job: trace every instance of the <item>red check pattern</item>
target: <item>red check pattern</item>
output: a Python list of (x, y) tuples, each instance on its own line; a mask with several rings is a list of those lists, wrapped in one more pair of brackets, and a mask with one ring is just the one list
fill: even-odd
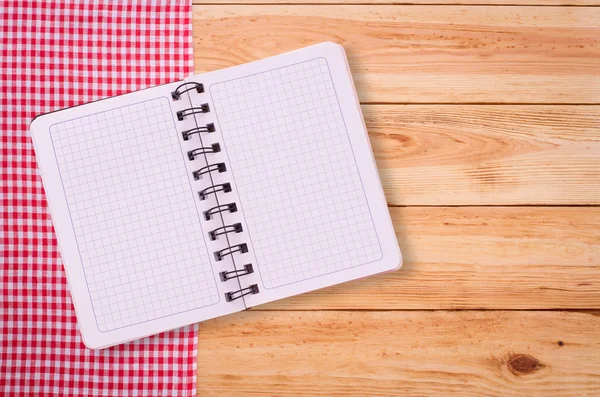
[(28, 130), (29, 123), (38, 114), (183, 78), (193, 72), (191, 21), (191, 6), (188, 2), (162, 3), (91, 1), (78, 2), (24, 1), (0, 0), (0, 39), (1, 213), (0, 248), (2, 259), (0, 267), (0, 395), (13, 396), (195, 396), (196, 346), (196, 327), (192, 326), (101, 351), (86, 349), (81, 340)]

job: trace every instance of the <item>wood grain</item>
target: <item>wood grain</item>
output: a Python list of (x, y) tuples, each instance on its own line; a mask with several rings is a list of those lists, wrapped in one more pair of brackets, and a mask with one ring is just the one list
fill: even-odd
[(417, 105), (402, 106), (394, 105), (363, 105), (363, 112), (389, 205), (499, 205), (532, 204), (549, 205), (600, 204), (600, 106), (595, 106)]
[(203, 323), (199, 329), (197, 395), (204, 396), (441, 396), (595, 396), (600, 388), (600, 317), (585, 313), (567, 312), (418, 312), (244, 312)]
[(404, 267), (398, 271), (347, 283), (255, 307), (251, 310), (316, 310), (341, 309), (386, 310), (409, 309), (507, 309), (600, 308), (600, 208), (472, 207), (407, 207), (390, 209), (404, 260)]
[(600, 8), (592, 7), (417, 6), (305, 5), (203, 5), (194, 7), (193, 17), (196, 73), (200, 73), (251, 61), (327, 40), (338, 42), (346, 48), (361, 102), (371, 103), (600, 103)]
[(319, 4), (377, 4), (397, 5), (401, 4), (410, 5), (492, 5), (515, 6), (525, 6), (529, 5), (540, 6), (572, 6), (599, 5), (600, 1), (596, 0), (324, 0), (320, 1), (314, 0), (254, 0), (250, 1), (236, 0), (207, 0), (209, 1), (194, 0), (192, 4), (197, 5), (226, 4)]
[(256, 307), (248, 311), (205, 322), (200, 326), (198, 360), (198, 395), (207, 396), (558, 396), (597, 396), (600, 388), (600, 311), (600, 270), (600, 206), (600, 166), (600, 9), (598, 0), (329, 0), (323, 6), (312, 0), (257, 0), (243, 6), (241, 0), (216, 0), (194, 6), (193, 20), (196, 73), (248, 62), (326, 40), (338, 42), (346, 48), (381, 177), (405, 263), (400, 271), (348, 283)]

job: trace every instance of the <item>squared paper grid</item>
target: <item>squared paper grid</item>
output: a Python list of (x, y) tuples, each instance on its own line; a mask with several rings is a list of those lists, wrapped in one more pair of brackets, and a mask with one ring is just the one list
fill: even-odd
[(54, 1), (16, 1), (0, 0), (0, 135), (1, 209), (0, 250), (2, 257), (0, 268), (0, 394), (10, 396), (190, 396), (196, 395), (197, 326), (191, 326), (103, 350), (87, 350), (81, 340), (38, 170), (28, 128), (30, 122), (36, 115), (90, 101), (184, 78), (193, 72), (191, 21), (191, 1), (169, 3), (89, 1), (74, 2)]
[(262, 279), (266, 288), (275, 288), (379, 260), (383, 256), (381, 250), (326, 59), (320, 58), (225, 82), (212, 85), (210, 91), (243, 210)]
[(50, 128), (51, 136), (90, 295), (99, 331), (107, 331), (203, 307), (218, 302), (219, 296), (204, 240), (196, 238), (203, 233), (186, 170), (168, 97), (150, 100), (56, 124)]

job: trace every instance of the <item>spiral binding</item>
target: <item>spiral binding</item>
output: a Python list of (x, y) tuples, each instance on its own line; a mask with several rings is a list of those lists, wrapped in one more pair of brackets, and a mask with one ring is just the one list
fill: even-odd
[(257, 284), (253, 284), (248, 287), (237, 290), (235, 291), (225, 293), (226, 301), (230, 302), (240, 298), (247, 295), (253, 294), (257, 294), (259, 291), (258, 286)]
[(209, 236), (212, 241), (215, 241), (219, 235), (223, 235), (229, 233), (239, 233), (243, 231), (243, 229), (241, 223), (235, 223), (235, 224), (223, 226), (213, 230), (209, 232)]
[(208, 147), (201, 147), (187, 152), (190, 161), (194, 160), (196, 156), (203, 154), (212, 153), (216, 153), (220, 152), (220, 147), (219, 143), (215, 143)]
[(228, 203), (230, 204), (219, 205), (211, 208), (203, 213), (205, 218), (207, 221), (211, 220), (213, 215), (218, 214), (218, 213), (227, 211), (231, 213), (237, 212), (237, 205), (234, 203)]
[(176, 113), (179, 121), (183, 121), (187, 116), (195, 114), (199, 114), (206, 113), (210, 112), (210, 108), (207, 102), (198, 107), (193, 107), (179, 111)]
[(192, 134), (196, 133), (199, 135), (203, 132), (207, 132), (211, 133), (215, 131), (215, 128), (213, 123), (209, 123), (204, 126), (200, 127), (196, 127), (189, 130), (183, 131), (182, 134), (184, 140), (187, 141)]
[(252, 273), (254, 272), (252, 264), (246, 264), (242, 270), (224, 271), (220, 272), (220, 278), (223, 282), (234, 278), (238, 278)]
[(205, 200), (209, 194), (215, 194), (222, 191), (222, 192), (226, 193), (231, 192), (231, 187), (230, 183), (221, 183), (223, 184), (218, 184), (209, 186), (209, 187), (202, 190), (202, 191), (198, 192), (200, 199), (201, 200)]
[[(229, 246), (214, 253), (216, 261), (221, 261), (229, 255), (248, 253), (248, 246), (245, 242)], [(213, 242), (221, 236), (226, 236), (231, 233), (239, 233), (243, 231), (242, 223), (235, 223), (230, 225), (224, 225), (209, 232), (209, 237)], [(217, 198), (217, 205), (203, 212), (205, 220), (210, 221), (215, 215), (225, 212), (233, 213), (237, 211), (237, 206), (235, 202), (220, 205)], [(214, 184), (198, 192), (200, 200), (206, 200), (210, 194), (228, 193), (232, 191), (231, 184), (226, 182), (218, 184)], [(180, 85), (171, 94), (174, 101), (179, 100), (184, 93), (194, 90), (200, 94), (204, 92), (204, 87), (202, 83), (188, 82)], [(203, 175), (215, 172), (222, 173), (227, 171), (226, 164), (221, 162), (207, 165), (192, 172), (193, 180), (199, 180)], [(226, 302), (230, 302), (245, 296), (259, 293), (258, 284), (253, 284), (247, 287), (225, 293)], [(247, 264), (240, 270), (223, 271), (219, 273), (222, 282), (252, 274), (254, 270), (252, 264)], [(188, 151), (188, 160), (193, 161), (199, 156), (216, 153), (222, 151), (218, 142), (209, 146), (201, 147)], [(207, 102), (197, 107), (191, 107), (176, 112), (179, 121), (183, 120), (188, 116), (210, 112), (210, 107)], [(183, 140), (188, 141), (194, 133), (201, 137), (203, 133), (211, 133), (215, 131), (215, 127), (213, 123), (208, 124), (182, 131)]]
[(217, 171), (221, 173), (226, 171), (226, 168), (225, 163), (218, 163), (214, 164), (208, 165), (197, 170), (192, 173), (193, 176), (195, 180), (199, 180), (202, 175), (209, 173), (213, 171)]
[(240, 243), (242, 244), (237, 244), (223, 249), (215, 252), (214, 253), (216, 260), (219, 261), (223, 260), (226, 256), (231, 255), (232, 255), (237, 252), (243, 253), (247, 253), (248, 252), (248, 248), (246, 243)]
[[(191, 90), (196, 89), (197, 93), (202, 93), (204, 92), (204, 88), (203, 84), (195, 82), (186, 82), (177, 87), (171, 94), (173, 100), (178, 100), (180, 99), (182, 94)], [(187, 86), (192, 86), (192, 87), (184, 89)]]

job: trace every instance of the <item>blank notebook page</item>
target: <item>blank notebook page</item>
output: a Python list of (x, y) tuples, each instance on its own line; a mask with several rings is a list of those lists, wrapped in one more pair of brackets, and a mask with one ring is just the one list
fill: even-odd
[(248, 231), (264, 287), (269, 290), (380, 260), (383, 254), (377, 235), (327, 62), (325, 58), (317, 58), (291, 65), (211, 85), (210, 92), (228, 156)]
[(51, 125), (50, 134), (61, 178), (98, 329), (103, 332), (129, 326), (216, 303), (219, 297), (204, 241), (200, 222), (186, 170), (168, 98), (161, 97)]

